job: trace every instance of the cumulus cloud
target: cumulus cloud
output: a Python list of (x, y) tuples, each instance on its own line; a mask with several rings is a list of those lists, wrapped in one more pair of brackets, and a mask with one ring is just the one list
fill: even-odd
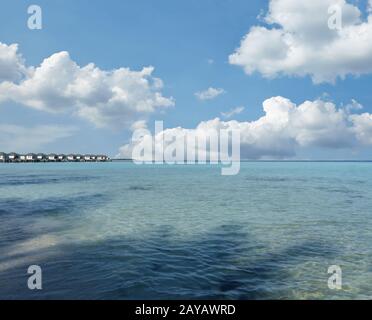
[[(310, 76), (314, 83), (328, 82), (333, 83), (339, 77), (343, 79), (348, 75), (358, 76), (364, 74), (372, 73), (372, 12), (368, 10), (368, 17), (363, 20), (361, 12), (355, 5), (348, 3), (344, 0), (316, 0), (308, 1), (286, 0), (270, 0), (269, 9), (263, 20), (266, 26), (253, 26), (242, 40), (240, 45), (228, 59), (231, 64), (243, 67), (247, 74), (258, 72), (268, 79), (283, 75), (292, 76)], [(334, 13), (334, 8), (340, 8), (342, 25), (341, 30), (328, 28), (328, 21)]]
[(173, 99), (164, 97), (161, 92), (163, 85), (161, 80), (152, 76), (154, 67), (146, 67), (139, 71), (133, 71), (128, 68), (121, 68), (108, 71), (102, 70), (92, 63), (82, 67), (72, 60), (68, 52), (58, 52), (47, 58), (37, 67), (26, 67), (21, 57), (17, 52), (17, 45), (8, 45), (0, 44), (0, 101), (13, 101), (34, 109), (50, 112), (69, 112), (93, 123), (98, 127), (113, 126), (128, 127), (134, 122), (157, 110), (166, 108), (174, 105)]
[(43, 125), (31, 127), (27, 127), (8, 124), (0, 124), (0, 150), (4, 152), (36, 152), (46, 145), (55, 141), (72, 136), (77, 130), (77, 128), (73, 127), (47, 125)]
[(228, 119), (229, 118), (233, 117), (235, 115), (242, 113), (245, 109), (244, 107), (240, 106), (241, 107), (237, 107), (232, 109), (227, 112), (221, 112), (221, 116), (223, 116), (223, 117)]
[(363, 104), (362, 106), (359, 102), (354, 99), (352, 99), (350, 103), (345, 106), (345, 110), (350, 113), (354, 111), (361, 110), (363, 109)]
[(9, 46), (0, 42), (0, 82), (7, 81), (16, 81), (20, 79), (27, 73), (27, 69), (24, 65), (24, 61), (22, 57), (18, 52), (18, 47), (15, 43)]
[[(322, 100), (306, 101), (301, 104), (297, 105), (288, 99), (279, 96), (268, 99), (263, 103), (264, 116), (254, 121), (241, 122), (237, 121), (222, 121), (218, 118), (202, 122), (195, 129), (186, 129), (181, 127), (166, 129), (156, 135), (154, 139), (156, 144), (161, 144), (164, 136), (182, 136), (189, 134), (197, 136), (208, 136), (209, 130), (239, 130), (241, 135), (241, 152), (242, 158), (251, 159), (286, 159), (295, 157), (297, 151), (303, 148), (313, 147), (329, 149), (355, 149), (372, 144), (372, 115), (368, 113), (360, 114), (351, 113), (344, 108), (337, 108), (334, 103)], [(120, 148), (119, 157), (130, 157), (134, 146), (146, 139), (146, 133), (140, 138)], [(179, 142), (183, 145), (183, 139)]]
[(225, 90), (221, 88), (217, 88), (209, 87), (207, 90), (196, 92), (195, 95), (199, 100), (210, 100), (214, 99), (219, 96), (225, 93)]
[(355, 133), (359, 141), (366, 145), (372, 145), (372, 114), (366, 113), (364, 113), (360, 115), (352, 115), (350, 116), (351, 120), (353, 123), (353, 130)]

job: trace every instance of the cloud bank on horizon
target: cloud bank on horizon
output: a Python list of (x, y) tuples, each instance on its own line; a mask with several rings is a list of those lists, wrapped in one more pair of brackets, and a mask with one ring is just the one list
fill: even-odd
[[(258, 72), (265, 78), (274, 78), (280, 76), (295, 76), (299, 77), (310, 76), (314, 83), (328, 82), (333, 83), (339, 78), (343, 79), (348, 75), (358, 76), (372, 72), (372, 19), (371, 2), (369, 2), (368, 15), (364, 20), (358, 7), (343, 0), (313, 0), (309, 1), (287, 0), (270, 0), (269, 9), (263, 20), (265, 26), (257, 25), (250, 28), (249, 32), (245, 35), (236, 51), (229, 56), (230, 64), (242, 67), (248, 75)], [(328, 9), (336, 4), (342, 11), (342, 29), (329, 29), (328, 22), (330, 15)]]
[[(246, 159), (289, 159), (296, 156), (296, 152), (299, 148), (314, 147), (333, 149), (357, 149), (372, 145), (372, 114), (367, 113), (359, 114), (351, 112), (353, 108), (349, 105), (344, 108), (337, 108), (334, 103), (321, 100), (306, 101), (298, 106), (288, 99), (279, 96), (265, 100), (263, 104), (264, 116), (255, 121), (240, 122), (235, 120), (227, 121), (222, 121), (218, 118), (201, 122), (195, 129), (186, 129), (181, 127), (166, 129), (155, 136), (155, 143), (160, 146), (154, 149), (160, 150), (164, 135), (177, 137), (189, 132), (196, 136), (205, 137), (211, 129), (218, 130), (222, 129), (233, 130), (241, 130), (241, 156)], [(130, 158), (134, 146), (142, 142), (147, 136), (143, 136), (142, 138), (121, 147), (117, 157)], [(142, 123), (141, 129), (145, 128)]]

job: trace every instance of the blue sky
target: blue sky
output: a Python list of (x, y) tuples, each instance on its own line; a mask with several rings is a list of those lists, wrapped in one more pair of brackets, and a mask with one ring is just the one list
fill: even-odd
[[(301, 76), (279, 76), (267, 79), (258, 71), (247, 75), (240, 66), (229, 63), (229, 57), (240, 45), (241, 38), (249, 32), (251, 26), (266, 25), (257, 18), (259, 14), (268, 10), (269, 1), (223, 0), (181, 0), (91, 1), (82, 0), (26, 1), (3, 0), (0, 12), (0, 42), (7, 45), (17, 44), (27, 66), (38, 66), (46, 58), (60, 51), (68, 51), (71, 59), (82, 67), (92, 62), (102, 70), (111, 70), (126, 67), (137, 71), (147, 66), (154, 66), (153, 76), (162, 79), (164, 86), (161, 91), (163, 97), (174, 97), (175, 105), (162, 112), (154, 112), (147, 117), (150, 128), (152, 120), (164, 120), (165, 126), (170, 128), (174, 127), (195, 128), (200, 122), (216, 118), (236, 107), (243, 106), (244, 111), (232, 117), (239, 121), (253, 121), (264, 115), (262, 102), (272, 97), (282, 96), (297, 104), (323, 97), (339, 106), (348, 104), (354, 99), (364, 107), (362, 111), (356, 111), (356, 114), (372, 112), (372, 98), (370, 94), (371, 74), (347, 75), (345, 79), (337, 79), (336, 83), (314, 83), (309, 75)], [(129, 141), (131, 133), (128, 127), (116, 128), (98, 128), (93, 124), (70, 113), (51, 113), (31, 108), (10, 99), (0, 104), (0, 124), (15, 125), (20, 127), (50, 125), (75, 127), (77, 131), (73, 135), (38, 145), (37, 150), (27, 150), (21, 146), (15, 151), (26, 152), (33, 151), (56, 152), (106, 153), (112, 156), (118, 153), (118, 148)], [(362, 148), (354, 156), (348, 148), (327, 149), (311, 146), (297, 151), (298, 157), (329, 158), (371, 158), (369, 148)], [(27, 9), (30, 4), (37, 4), (43, 9), (43, 30), (31, 30), (27, 28)], [(194, 95), (211, 87), (224, 89), (224, 93), (214, 99), (202, 101)], [(359, 1), (358, 6), (366, 15), (367, 2)]]

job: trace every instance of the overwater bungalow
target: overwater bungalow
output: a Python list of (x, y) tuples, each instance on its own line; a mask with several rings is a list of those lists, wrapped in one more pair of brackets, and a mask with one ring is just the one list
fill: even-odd
[(20, 156), (16, 153), (12, 152), (13, 153), (8, 154), (8, 158), (10, 162), (14, 162), (18, 161), (19, 157)]
[(101, 161), (107, 161), (108, 159), (108, 157), (104, 155), (98, 155), (97, 157), (97, 161), (103, 162)]
[(58, 159), (57, 155), (55, 154), (49, 154), (48, 157), (48, 161), (57, 161)]
[(36, 155), (36, 160), (39, 162), (45, 162), (47, 159), (46, 155), (41, 153), (40, 153)]
[(1, 152), (0, 155), (0, 162), (7, 162), (8, 160), (8, 155), (5, 153)]
[(58, 155), (54, 154), (49, 154), (47, 155), (42, 153), (36, 154), (32, 153), (24, 154), (18, 154), (13, 152), (9, 154), (3, 153), (5, 152), (0, 152), (0, 162), (97, 162), (105, 162), (110, 160), (108, 156), (104, 155), (94, 155), (86, 154), (88, 155), (72, 154), (67, 155), (61, 154)]
[(27, 154), (26, 157), (26, 161), (29, 162), (35, 162), (37, 159), (36, 154), (30, 153), (31, 154)]
[(76, 161), (76, 156), (73, 154), (71, 154), (67, 156), (67, 160), (71, 162)]

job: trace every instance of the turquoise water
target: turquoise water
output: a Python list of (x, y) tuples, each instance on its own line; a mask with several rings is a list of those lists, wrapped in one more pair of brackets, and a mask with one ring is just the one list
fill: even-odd
[[(153, 166), (128, 163), (75, 164), (0, 164), (0, 299), (40, 298), (55, 299), (330, 299), (372, 299), (372, 163), (318, 163), (248, 162), (243, 164), (238, 176), (221, 176), (219, 167), (201, 165)], [(32, 291), (27, 288), (27, 267), (33, 264), (40, 265), (43, 271), (43, 291)], [(328, 277), (327, 270), (330, 265), (340, 265), (343, 272), (343, 290), (330, 290), (327, 285)]]

